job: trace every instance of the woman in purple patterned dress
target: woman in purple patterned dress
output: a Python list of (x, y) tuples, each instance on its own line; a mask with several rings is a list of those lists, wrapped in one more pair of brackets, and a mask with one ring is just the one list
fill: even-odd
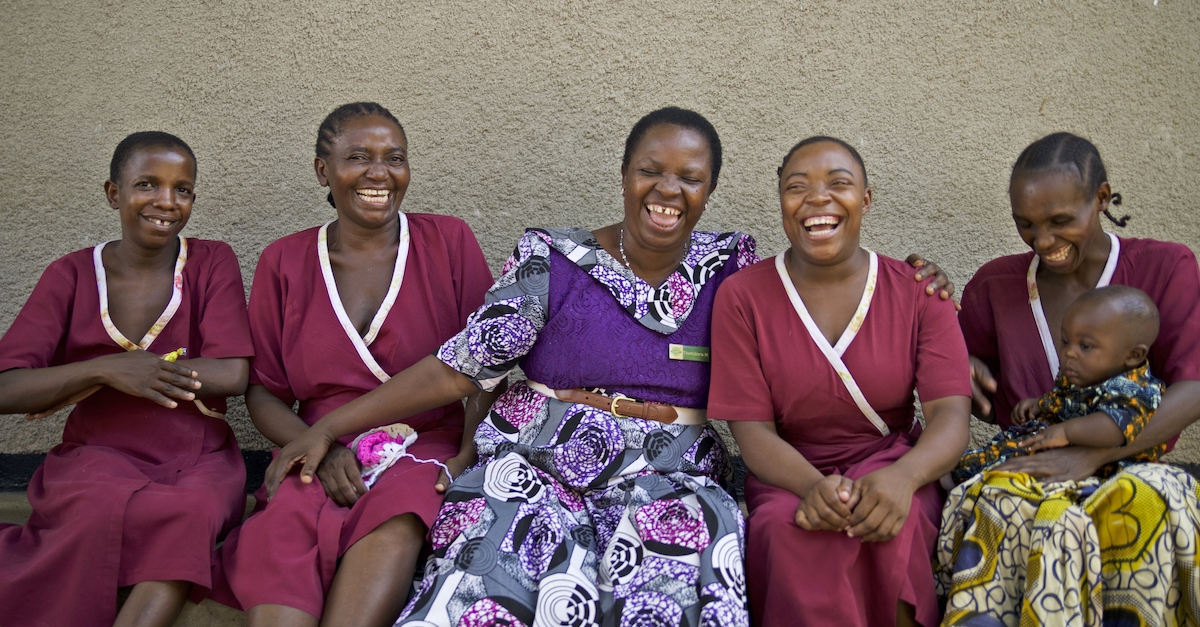
[(475, 434), (480, 463), (454, 481), (429, 535), (434, 550), (423, 583), (398, 622), (405, 625), (690, 625), (747, 626), (743, 516), (720, 482), (729, 470), (725, 449), (704, 418), (709, 376), (710, 315), (716, 288), (732, 273), (759, 260), (747, 234), (694, 231), (719, 176), (722, 148), (710, 122), (691, 111), (667, 107), (639, 120), (627, 140), (622, 166), (623, 221), (600, 229), (530, 229), (521, 239), (498, 281), (464, 330), (430, 356), (360, 398), (328, 414), (283, 450), (266, 474), (271, 490), (295, 464), (303, 463), (300, 480), (309, 480), (327, 447), (337, 437), (500, 385), (519, 364), (528, 377), (501, 395)]
[[(474, 436), (481, 463), (455, 480), (429, 535), (434, 549), (421, 590), (402, 615), (401, 623), (415, 625), (566, 625), (635, 624), (747, 625), (743, 520), (737, 505), (719, 483), (729, 469), (723, 445), (704, 419), (709, 373), (707, 357), (712, 299), (720, 282), (735, 270), (758, 260), (752, 239), (743, 234), (693, 231), (716, 184), (721, 162), (720, 140), (709, 122), (694, 112), (669, 107), (644, 117), (630, 133), (622, 166), (625, 213), (623, 222), (600, 229), (531, 229), (523, 236), (484, 305), (461, 332), (438, 351), (365, 396), (330, 413), (283, 450), (266, 475), (271, 489), (294, 463), (304, 459), (301, 478), (306, 479), (336, 437), (499, 385), (519, 363), (531, 382), (519, 382), (500, 397)], [(664, 421), (614, 416), (647, 411)]]

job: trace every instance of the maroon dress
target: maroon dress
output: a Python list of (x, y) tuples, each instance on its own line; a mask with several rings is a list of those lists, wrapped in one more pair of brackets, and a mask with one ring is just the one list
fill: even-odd
[[(780, 436), (825, 475), (839, 474), (855, 480), (892, 463), (910, 450), (921, 429), (914, 422), (913, 389), (926, 401), (957, 395), (970, 396), (967, 354), (951, 302), (927, 297), (907, 264), (880, 256), (874, 293), (858, 331), (831, 347), (817, 329), (815, 338), (795, 309), (772, 258), (728, 278), (718, 295), (713, 318), (713, 369), (708, 411), (710, 419), (774, 421)], [(898, 599), (914, 605), (919, 623), (931, 627), (939, 620), (931, 563), (943, 497), (935, 484), (917, 489), (910, 512), (898, 536), (887, 542), (867, 542), (835, 532), (802, 530), (793, 522), (801, 497), (749, 476), (745, 487), (749, 511), (747, 577), (752, 615), (757, 625), (893, 625)], [(864, 412), (818, 343), (837, 353), (879, 422), (878, 426)]]
[[(236, 524), (244, 509), (245, 468), (232, 431), (222, 419), (206, 415), (197, 404), (181, 402), (175, 410), (105, 387), (76, 405), (66, 422), (62, 443), (53, 448), (32, 479), (27, 492), (33, 512), (26, 526), (0, 526), (0, 624), (28, 626), (110, 626), (116, 617), (116, 588), (145, 581), (182, 580), (203, 588), (210, 585), (212, 548), (219, 534)], [(174, 298), (161, 318), (141, 342), (131, 342), (112, 327), (98, 282), (94, 249), (79, 250), (52, 263), (0, 343), (0, 371), (16, 368), (45, 368), (123, 352), (132, 344), (161, 355), (186, 346), (189, 358), (248, 358), (253, 352), (246, 318), (245, 295), (236, 256), (226, 243), (188, 239), (177, 262)], [(204, 399), (208, 413), (224, 413), (225, 399)]]
[[(995, 398), (997, 423), (1004, 428), (1011, 426), (1011, 412), (1016, 403), (1025, 398), (1037, 398), (1053, 389), (1056, 369), (1052, 370), (1028, 296), (1027, 277), (1034, 252), (997, 258), (981, 267), (964, 289), (960, 319), (970, 354), (984, 361), (999, 381)], [(1146, 239), (1115, 238), (1118, 244), (1113, 247), (1111, 276), (1102, 277), (1101, 285), (1114, 284), (1130, 286), (1145, 291), (1158, 306), (1160, 317), (1160, 332), (1149, 353), (1150, 370), (1169, 386), (1179, 381), (1200, 380), (1200, 299), (1195, 286), (1200, 283), (1200, 270), (1190, 249), (1180, 244)]]
[[(250, 383), (263, 386), (289, 406), (299, 401), (298, 415), (308, 424), (378, 386), (382, 381), (422, 359), (463, 328), (468, 315), (481, 305), (492, 278), (480, 247), (466, 223), (454, 217), (406, 213), (409, 245), (399, 289), (383, 305), (367, 338), (353, 339), (343, 324), (336, 289), (330, 291), (318, 247), (321, 229), (313, 228), (280, 239), (265, 248), (257, 267), (250, 300), (250, 319), (256, 353)], [(268, 504), (264, 488), (256, 492), (257, 511), (229, 536), (220, 550), (224, 579), (213, 589), (213, 599), (243, 610), (262, 604), (280, 604), (320, 616), (341, 555), (355, 542), (392, 517), (413, 512), (429, 527), (443, 499), (434, 489), (440, 468), (405, 458), (386, 471), (352, 507), (342, 507), (326, 496), (318, 480), (304, 485), (296, 472), (290, 473)], [(420, 434), (409, 450), (416, 458), (445, 460), (459, 453), (464, 424), (463, 406), (459, 401), (403, 420)], [(339, 440), (348, 445), (354, 435)], [(369, 364), (360, 351), (368, 351)]]

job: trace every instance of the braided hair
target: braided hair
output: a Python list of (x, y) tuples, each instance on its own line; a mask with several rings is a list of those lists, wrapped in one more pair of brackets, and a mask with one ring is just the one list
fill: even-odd
[(722, 164), (722, 149), (720, 140), (716, 131), (712, 124), (700, 114), (694, 111), (672, 106), (656, 110), (644, 116), (635, 124), (626, 140), (622, 163), (623, 171), (629, 164), (632, 154), (646, 134), (655, 127), (666, 125), (674, 126), (697, 132), (704, 137), (709, 148), (712, 166), (712, 178), (710, 190), (716, 186)]
[[(386, 108), (376, 102), (356, 102), (342, 105), (333, 110), (320, 124), (315, 149), (316, 157), (323, 159), (327, 158), (332, 152), (333, 143), (349, 121), (364, 117), (375, 116), (382, 117), (394, 123), (406, 140), (406, 134), (402, 125), (396, 117)], [(335, 206), (331, 191), (327, 196), (327, 200), (331, 206)]]
[[(1088, 195), (1094, 195), (1103, 183), (1107, 182), (1107, 173), (1097, 148), (1089, 140), (1067, 132), (1057, 132), (1037, 140), (1024, 149), (1014, 164), (1010, 181), (1029, 173), (1055, 170), (1072, 172), (1077, 175), (1084, 191)], [(1114, 217), (1106, 206), (1104, 215), (1117, 226), (1125, 227), (1131, 216)], [(1111, 202), (1112, 206), (1120, 206), (1122, 195), (1113, 193)]]
[(130, 134), (119, 143), (114, 151), (110, 164), (109, 180), (114, 183), (118, 183), (125, 167), (136, 152), (156, 148), (178, 149), (187, 153), (193, 161), (193, 177), (196, 173), (196, 158), (190, 146), (177, 136), (162, 131), (146, 131)]

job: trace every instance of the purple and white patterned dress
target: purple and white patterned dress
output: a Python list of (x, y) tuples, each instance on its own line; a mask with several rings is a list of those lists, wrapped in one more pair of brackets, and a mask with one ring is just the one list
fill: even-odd
[[(545, 397), (521, 381), (501, 396), (475, 435), (481, 463), (456, 479), (430, 532), (433, 549), (423, 584), (396, 624), (415, 625), (712, 626), (748, 625), (744, 565), (744, 521), (737, 505), (719, 483), (730, 471), (722, 442), (708, 425), (687, 426), (616, 417), (604, 410)], [(555, 389), (584, 387), (682, 407), (704, 408), (708, 395), (709, 363), (669, 358), (670, 344), (708, 348), (713, 297), (720, 283), (733, 272), (757, 261), (752, 238), (740, 233), (693, 232), (690, 248), (676, 272), (658, 288), (651, 287), (606, 253), (588, 230), (579, 229), (531, 229), (523, 236), (483, 306), (471, 316), (466, 329), (440, 347), (438, 358), (490, 390), (519, 364), (529, 378)]]

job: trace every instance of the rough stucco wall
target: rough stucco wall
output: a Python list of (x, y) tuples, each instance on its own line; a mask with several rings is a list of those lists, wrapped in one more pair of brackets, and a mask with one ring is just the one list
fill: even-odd
[[(341, 102), (377, 99), (407, 126), (414, 175), (404, 209), (458, 215), (472, 224), (495, 270), (525, 225), (603, 225), (618, 220), (619, 159), (625, 135), (638, 116), (671, 103), (699, 110), (713, 120), (726, 146), (726, 166), (702, 228), (747, 230), (757, 236), (763, 255), (781, 251), (786, 241), (778, 222), (773, 171), (791, 143), (815, 133), (843, 136), (863, 152), (875, 190), (876, 206), (864, 223), (865, 245), (893, 257), (919, 250), (943, 265), (961, 286), (986, 259), (1023, 250), (1007, 211), (1007, 167), (1028, 142), (1054, 130), (1072, 130), (1096, 141), (1134, 219), (1123, 235), (1178, 240), (1200, 251), (1200, 223), (1184, 184), (1200, 167), (1200, 4), (1184, 0), (933, 2), (824, 1), (731, 3), (667, 0), (656, 3), (573, 1), (404, 3), (248, 2), (132, 3), (57, 0), (48, 2), (3, 2), (0, 50), (0, 329), (7, 329), (46, 264), (62, 254), (119, 236), (119, 224), (101, 196), (111, 150), (127, 132), (161, 128), (190, 142), (199, 157), (199, 194), (187, 235), (229, 241), (240, 256), (247, 287), (260, 249), (274, 239), (332, 218), (310, 168), (317, 124)], [(0, 452), (45, 451), (58, 441), (63, 417), (30, 424), (10, 419), (0, 435)], [(244, 447), (265, 447), (240, 407), (230, 414)], [(1200, 462), (1200, 443), (1185, 437), (1181, 457)]]

